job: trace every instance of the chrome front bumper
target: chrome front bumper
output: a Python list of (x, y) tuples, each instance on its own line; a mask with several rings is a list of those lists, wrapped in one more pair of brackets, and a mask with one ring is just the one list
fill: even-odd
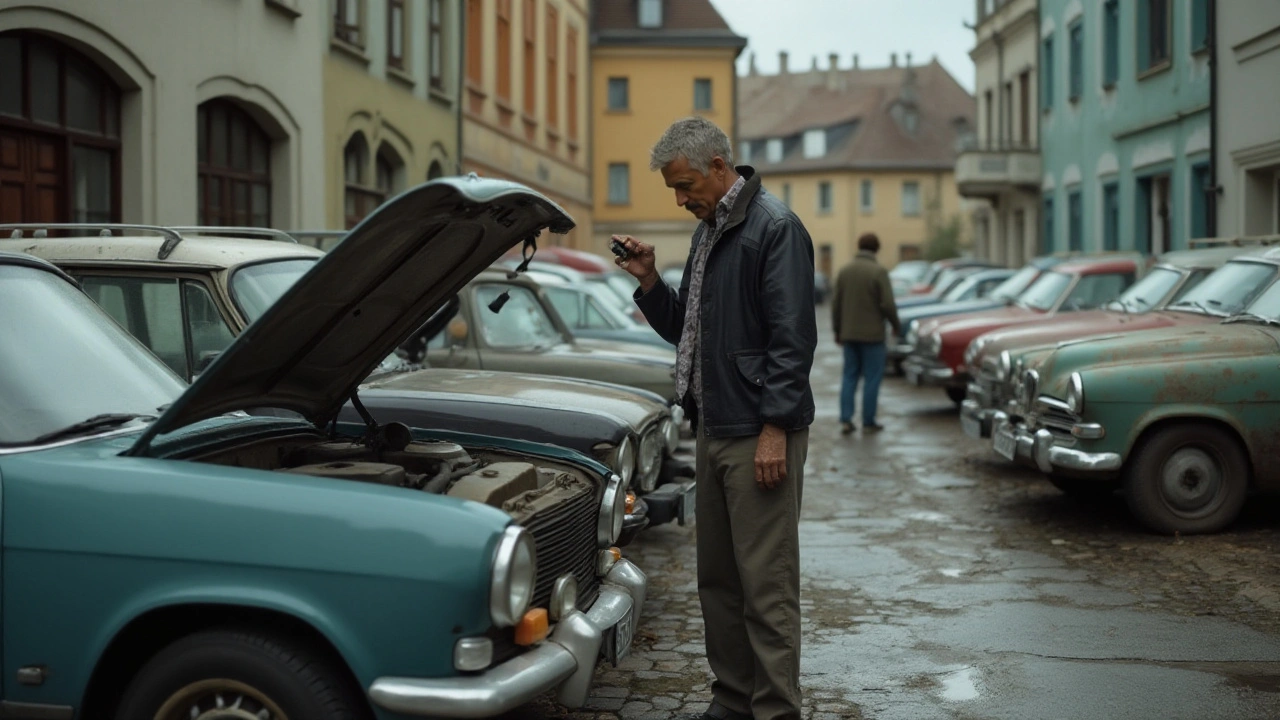
[(927, 363), (917, 358), (907, 360), (903, 365), (903, 372), (908, 382), (913, 385), (920, 386), (929, 386), (944, 387), (952, 385), (956, 376), (955, 372), (949, 367), (938, 364)]
[(1005, 413), (998, 411), (993, 412), (991, 438), (995, 452), (1008, 460), (1026, 465), (1034, 465), (1033, 454), (1034, 439), (1027, 433), (1022, 425), (1014, 425)]
[[(977, 439), (988, 438), (992, 436), (993, 426), (993, 419), (996, 413), (995, 409), (982, 407), (979, 401), (968, 397), (961, 404), (960, 418), (963, 431), (967, 436)], [(971, 383), (970, 388), (974, 387)]]
[[(1056, 469), (1082, 473), (1098, 472), (1107, 473), (1119, 470), (1122, 465), (1122, 457), (1117, 453), (1089, 453), (1056, 444), (1054, 437), (1047, 429), (1039, 429), (1032, 436), (1032, 455), (1038, 468), (1045, 473), (1053, 473)], [(1024, 427), (1020, 433), (1029, 434)]]
[[(460, 718), (488, 718), (508, 712), (551, 690), (557, 690), (557, 701), (571, 709), (585, 704), (597, 664), (606, 645), (619, 631), (633, 634), (647, 591), (647, 579), (637, 566), (626, 560), (619, 560), (603, 579), (597, 600), (587, 612), (574, 611), (556, 624), (549, 638), (526, 652), (480, 673), (435, 679), (385, 677), (375, 680), (367, 693), (374, 704), (387, 711), (409, 715)], [(618, 626), (629, 619), (629, 627)]]

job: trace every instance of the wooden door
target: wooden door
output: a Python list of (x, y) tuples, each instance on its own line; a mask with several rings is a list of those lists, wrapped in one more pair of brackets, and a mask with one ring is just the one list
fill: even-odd
[(0, 222), (14, 223), (21, 222), (66, 222), (65, 153), (65, 142), (56, 137), (12, 129), (0, 129)]

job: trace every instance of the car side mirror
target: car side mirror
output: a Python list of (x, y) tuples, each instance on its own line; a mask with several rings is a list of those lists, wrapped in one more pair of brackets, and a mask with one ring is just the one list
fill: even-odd
[(465, 343), (468, 336), (469, 328), (467, 322), (461, 318), (454, 318), (447, 326), (448, 336), (452, 343), (459, 345)]

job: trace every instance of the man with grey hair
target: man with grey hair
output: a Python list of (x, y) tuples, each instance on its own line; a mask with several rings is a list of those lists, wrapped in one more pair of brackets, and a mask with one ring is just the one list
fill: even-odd
[(641, 282), (635, 300), (657, 332), (677, 346), (677, 395), (697, 428), (697, 575), (706, 635), (706, 652), (713, 674), (713, 702), (701, 718), (717, 720), (797, 720), (801, 717), (798, 523), (809, 426), (815, 417), (809, 375), (817, 340), (813, 287), (814, 267), (812, 241), (797, 216), (761, 186), (760, 178), (750, 166), (733, 167), (729, 138), (715, 124), (696, 116), (675, 122), (652, 149), (650, 169), (659, 170), (678, 203), (699, 219), (679, 290), (667, 286), (657, 273), (653, 247), (628, 236), (614, 236), (627, 252), (617, 263)]

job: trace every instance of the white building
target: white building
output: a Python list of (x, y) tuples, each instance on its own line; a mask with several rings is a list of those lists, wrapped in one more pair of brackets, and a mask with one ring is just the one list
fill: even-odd
[(972, 145), (957, 158), (956, 181), (962, 197), (987, 202), (973, 214), (974, 251), (977, 256), (1016, 267), (1039, 253), (1041, 162), (1038, 145), (1037, 58), (1039, 43), (1039, 24), (1036, 0), (977, 0), (976, 46), (969, 52), (976, 70), (977, 125)]
[(170, 0), (27, 0), (17, 7), (0, 7), (0, 222), (115, 221), (138, 223), (267, 225), (283, 228), (325, 226), (324, 97), (320, 49), (326, 45), (332, 19), (327, 4), (289, 0), (240, 0), (233, 2)]
[(1280, 91), (1277, 84), (1280, 77), (1280, 4), (1274, 0), (1220, 0), (1217, 4), (1215, 43), (1217, 79), (1216, 171), (1219, 189), (1217, 234), (1223, 236), (1280, 233)]

